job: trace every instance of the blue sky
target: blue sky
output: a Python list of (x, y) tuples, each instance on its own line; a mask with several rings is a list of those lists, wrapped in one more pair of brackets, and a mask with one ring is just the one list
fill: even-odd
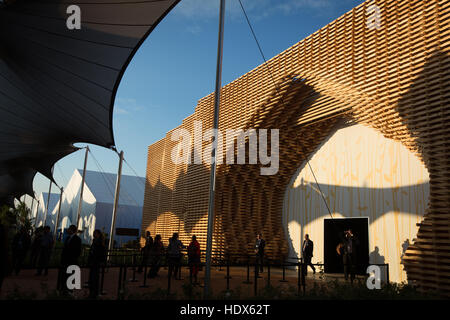
[[(218, 14), (219, 0), (182, 0), (177, 6), (155, 29), (137, 52), (125, 73), (118, 90), (115, 103), (113, 124), (117, 149), (124, 150), (125, 158), (140, 176), (145, 176), (147, 157), (147, 147), (165, 136), (166, 132), (181, 124), (182, 120), (193, 113), (198, 100), (214, 91), (218, 25)], [(242, 0), (266, 56), (270, 58), (291, 46), (363, 2), (362, 0)], [(259, 65), (263, 62), (240, 8), (238, 0), (227, 0), (227, 8), (225, 26), (223, 72), (222, 84), (225, 85)], [(61, 186), (65, 186), (70, 178), (75, 168), (82, 168), (85, 151), (81, 150), (58, 161), (54, 170), (55, 181)], [(118, 156), (110, 150), (95, 146), (89, 146), (105, 172), (117, 172)], [(48, 191), (49, 181), (38, 173), (34, 181), (34, 189), (37, 194)], [(91, 156), (88, 162), (88, 170), (99, 170)], [(125, 164), (123, 170), (123, 174), (133, 174), (132, 170)], [(58, 192), (54, 186), (53, 192)]]

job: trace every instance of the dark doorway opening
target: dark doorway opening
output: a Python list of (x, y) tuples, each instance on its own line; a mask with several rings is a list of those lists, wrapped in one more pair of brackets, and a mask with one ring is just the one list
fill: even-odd
[(342, 240), (344, 235), (345, 230), (351, 229), (355, 237), (358, 241), (357, 252), (357, 264), (356, 273), (360, 275), (366, 274), (369, 258), (368, 220), (369, 218), (336, 218), (332, 219), (324, 219), (324, 273), (343, 273), (343, 265), (342, 256), (337, 253), (336, 248)]

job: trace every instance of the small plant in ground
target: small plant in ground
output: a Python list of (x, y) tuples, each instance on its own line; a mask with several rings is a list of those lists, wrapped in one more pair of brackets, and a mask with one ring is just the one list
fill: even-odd
[(33, 300), (37, 298), (37, 296), (36, 292), (33, 291), (27, 292), (20, 291), (18, 286), (15, 286), (13, 290), (8, 292), (5, 297), (6, 300)]
[(200, 299), (202, 298), (202, 294), (200, 290), (199, 290), (190, 283), (188, 282), (187, 282), (182, 285), (183, 294), (186, 299), (195, 300)]
[(172, 300), (176, 299), (176, 293), (173, 293), (169, 294), (167, 290), (159, 288), (158, 288), (154, 290), (154, 291), (142, 293), (132, 293), (127, 296), (127, 300)]
[(241, 299), (241, 294), (242, 294), (240, 285), (237, 288), (229, 290), (225, 290), (219, 293), (216, 298), (219, 300), (237, 300)]

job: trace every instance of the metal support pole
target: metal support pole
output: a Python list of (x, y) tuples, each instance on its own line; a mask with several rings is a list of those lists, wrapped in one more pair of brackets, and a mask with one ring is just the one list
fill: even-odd
[(217, 56), (216, 79), (215, 91), (214, 112), (214, 121), (213, 126), (214, 132), (212, 153), (211, 160), (211, 171), (210, 176), (209, 197), (208, 214), (207, 235), (206, 258), (205, 264), (204, 295), (206, 299), (209, 295), (210, 289), (210, 285), (212, 242), (212, 237), (214, 221), (215, 182), (216, 166), (218, 139), (217, 133), (219, 118), (220, 95), (222, 72), (223, 41), (224, 31), (225, 9), (225, 0), (220, 0), (220, 14), (219, 23), (218, 46)]
[(60, 194), (60, 198), (59, 203), (58, 210), (55, 223), (54, 234), (54, 242), (56, 242), (58, 226), (59, 226), (59, 222), (61, 207), (63, 191), (63, 187), (61, 187)]
[(37, 227), (38, 218), (39, 210), (40, 200), (37, 200), (36, 214), (35, 221), (35, 230)]
[(49, 205), (51, 192), (52, 183), (51, 179), (50, 181), (48, 194), (47, 201), (44, 215), (43, 224), (44, 228), (46, 225), (46, 220), (47, 218)]
[(113, 249), (114, 237), (115, 224), (116, 220), (118, 203), (119, 202), (120, 186), (122, 169), (122, 165), (124, 156), (124, 154), (122, 150), (119, 155), (120, 160), (119, 161), (119, 166), (117, 176), (115, 194), (114, 201), (114, 205), (113, 209), (111, 226), (110, 233), (109, 243), (109, 247), (108, 247), (110, 251)]
[(84, 163), (82, 178), (80, 193), (79, 201), (78, 205), (77, 216), (76, 224), (78, 230), (79, 227), (79, 222), (81, 215), (82, 203), (85, 180), (85, 177), (87, 164), (89, 148), (90, 147), (86, 146), (85, 158)]
[(33, 214), (34, 204), (35, 199), (36, 198), (32, 197), (32, 201), (30, 211), (30, 218), (33, 218)]

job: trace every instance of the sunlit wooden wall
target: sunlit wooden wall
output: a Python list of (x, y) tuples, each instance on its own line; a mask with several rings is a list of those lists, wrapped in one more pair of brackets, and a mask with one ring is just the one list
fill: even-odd
[[(449, 87), (450, 75), (449, 36), (450, 2), (441, 0), (404, 1), (367, 1), (270, 60), (267, 65), (261, 65), (222, 88), (219, 127), (224, 131), (228, 128), (280, 128), (280, 170), (276, 176), (260, 176), (259, 165), (218, 165), (217, 172), (216, 214), (214, 244), (216, 250), (246, 253), (251, 251), (256, 233), (261, 230), (267, 242), (267, 253), (274, 258), (288, 254), (288, 245), (282, 223), (282, 210), (284, 194), (291, 178), (304, 161), (331, 132), (337, 122), (360, 123), (375, 129), (386, 137), (400, 142), (421, 160), (430, 174), (430, 193), (429, 202), (416, 237), (406, 252), (404, 259), (409, 279), (414, 281), (424, 289), (429, 288), (450, 292), (450, 129)], [(172, 142), (170, 131), (165, 138), (149, 147), (146, 194), (144, 204), (142, 229), (162, 234), (165, 242), (172, 232), (180, 231), (182, 240), (186, 242), (193, 233), (200, 238), (201, 247), (205, 248), (209, 175), (209, 165), (174, 165), (169, 154), (177, 142)], [(194, 120), (203, 121), (203, 130), (212, 126), (213, 94), (200, 99), (193, 115), (185, 119), (180, 126), (192, 132)], [(374, 4), (380, 8), (380, 28), (368, 28), (369, 7)]]

